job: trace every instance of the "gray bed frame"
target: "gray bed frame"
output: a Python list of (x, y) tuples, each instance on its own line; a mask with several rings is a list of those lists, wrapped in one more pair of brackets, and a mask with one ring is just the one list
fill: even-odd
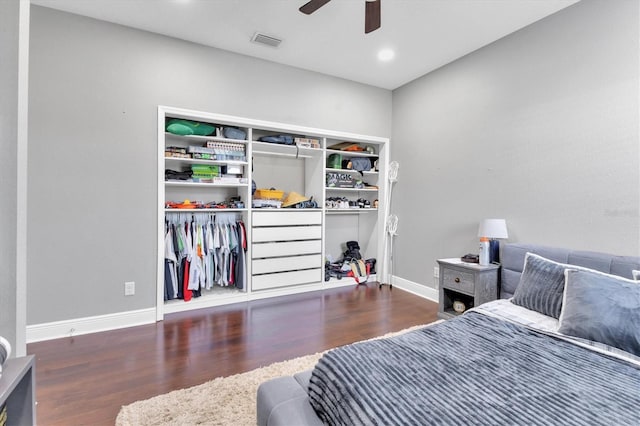
[[(602, 253), (586, 251), (578, 251), (532, 244), (511, 243), (502, 245), (501, 256), (502, 264), (500, 294), (500, 298), (510, 298), (518, 285), (524, 264), (524, 258), (528, 251), (558, 262), (586, 267), (603, 272), (628, 278), (632, 278), (632, 270), (640, 270), (640, 257), (626, 256), (618, 256)], [(310, 370), (295, 375), (276, 378), (263, 383), (259, 386), (257, 394), (257, 426), (323, 425), (321, 421), (316, 415), (309, 402), (307, 395), (307, 389), (311, 374)]]

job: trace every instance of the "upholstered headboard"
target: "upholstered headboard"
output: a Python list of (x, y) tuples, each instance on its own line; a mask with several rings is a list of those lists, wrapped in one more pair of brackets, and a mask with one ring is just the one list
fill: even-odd
[(511, 243), (502, 245), (501, 255), (501, 281), (500, 298), (508, 298), (512, 296), (519, 282), (524, 264), (524, 259), (527, 252), (531, 252), (558, 262), (586, 267), (607, 273), (632, 279), (632, 270), (640, 270), (640, 257), (630, 256), (619, 256), (597, 252), (583, 251), (576, 251), (567, 249), (543, 246), (533, 244)]

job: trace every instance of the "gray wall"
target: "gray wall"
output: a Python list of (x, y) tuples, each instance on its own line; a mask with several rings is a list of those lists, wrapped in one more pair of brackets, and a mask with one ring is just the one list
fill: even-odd
[(20, 356), (26, 354), (26, 299), (25, 228), (24, 211), (26, 207), (26, 198), (23, 191), (26, 186), (27, 104), (27, 85), (28, 65), (27, 61), (29, 26), (29, 4), (17, 0), (0, 1), (0, 153), (0, 218), (0, 309), (0, 336), (7, 338), (13, 347), (12, 355)]
[[(31, 41), (28, 249), (29, 274), (27, 324), (33, 324), (155, 307), (156, 292), (156, 165), (157, 161), (156, 108), (159, 104), (301, 125), (389, 137), (391, 132), (391, 91), (384, 90), (99, 21), (34, 6), (32, 10)], [(124, 281), (136, 281), (136, 296), (123, 297)]]
[(572, 6), (393, 91), (393, 140), (391, 158), (400, 162), (399, 180), (394, 190), (392, 209), (400, 217), (395, 250), (395, 274), (410, 281), (433, 285), (433, 266), (437, 258), (459, 256), (467, 252), (477, 252), (477, 230), (480, 219), (497, 217), (507, 219), (510, 240), (632, 255), (640, 255), (640, 164), (638, 121), (639, 113), (639, 7), (637, 1), (584, 0)]

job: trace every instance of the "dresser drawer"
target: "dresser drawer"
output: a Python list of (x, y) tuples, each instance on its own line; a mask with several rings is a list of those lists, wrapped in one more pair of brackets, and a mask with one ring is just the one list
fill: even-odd
[(474, 275), (471, 273), (456, 270), (447, 268), (443, 268), (443, 287), (456, 290), (473, 295), (474, 293)]
[(304, 241), (276, 242), (258, 243), (252, 244), (252, 255), (253, 259), (274, 257), (321, 253), (322, 247), (321, 240), (308, 240)]
[(252, 260), (252, 275), (259, 274), (289, 271), (322, 267), (322, 260), (320, 254), (316, 254), (312, 255), (308, 255), (262, 259)]
[(252, 228), (252, 241), (255, 242), (292, 241), (299, 240), (320, 239), (322, 235), (322, 226), (289, 226), (285, 227), (272, 227)]
[(268, 274), (253, 276), (251, 280), (252, 290), (260, 290), (304, 284), (315, 283), (320, 282), (322, 278), (322, 273), (323, 269), (314, 269), (298, 271), (287, 272)]
[(252, 227), (267, 226), (305, 225), (320, 225), (322, 222), (322, 211), (294, 211), (276, 211), (254, 212), (252, 218), (253, 218)]

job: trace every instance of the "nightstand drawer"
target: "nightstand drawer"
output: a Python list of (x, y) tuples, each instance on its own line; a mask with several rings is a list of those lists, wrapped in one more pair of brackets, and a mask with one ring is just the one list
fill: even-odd
[(464, 272), (447, 268), (443, 268), (443, 286), (450, 289), (453, 289), (473, 295), (474, 293), (474, 275), (471, 273)]

